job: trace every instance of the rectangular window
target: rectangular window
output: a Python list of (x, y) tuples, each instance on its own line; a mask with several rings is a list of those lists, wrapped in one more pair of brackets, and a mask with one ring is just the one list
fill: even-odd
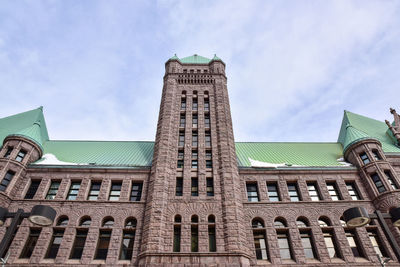
[(47, 199), (51, 200), (55, 198), (58, 191), (60, 185), (60, 181), (52, 181), (50, 187), (46, 196), (46, 200)]
[(206, 160), (206, 167), (207, 169), (211, 169), (213, 166), (212, 167), (213, 163), (212, 165), (212, 160)]
[(363, 153), (359, 154), (359, 155), (364, 164), (368, 164), (370, 161), (368, 155), (366, 153)]
[(101, 182), (93, 181), (91, 183), (90, 192), (89, 190), (88, 200), (97, 200), (99, 195), (101, 186)]
[(382, 160), (382, 159), (378, 151), (376, 150), (372, 150), (372, 153), (375, 159), (375, 160), (379, 161), (377, 160)]
[(81, 259), (87, 236), (88, 232), (88, 230), (86, 229), (77, 229), (76, 231), (76, 235), (74, 243), (72, 248), (71, 251), (70, 259)]
[(319, 192), (317, 188), (317, 184), (315, 183), (307, 183), (307, 186), (310, 197), (312, 201), (320, 201), (321, 199)]
[(256, 253), (256, 258), (260, 260), (268, 260), (267, 246), (266, 239), (265, 231), (253, 231), (254, 240), (254, 244)]
[(391, 186), (394, 190), (398, 189), (398, 187), (394, 180), (394, 179), (390, 171), (387, 170), (385, 171), (384, 172)]
[(375, 173), (371, 175), (371, 177), (379, 193), (385, 192), (386, 190), (386, 189), (379, 176), (377, 173)]
[(180, 252), (180, 248), (181, 232), (181, 227), (177, 225), (175, 225), (174, 228), (174, 233), (173, 248), (173, 252)]
[(278, 191), (278, 187), (277, 183), (273, 182), (269, 183), (267, 183), (267, 188), (269, 200), (272, 202), (275, 202), (280, 201), (280, 196)]
[(207, 189), (206, 187), (207, 191), (207, 196), (214, 196), (214, 189), (213, 178), (206, 178), (206, 183)]
[(177, 179), (176, 177), (176, 196), (182, 196), (183, 194), (183, 178), (178, 177)]
[(181, 101), (181, 110), (185, 110), (186, 108), (186, 98), (182, 98)]
[(193, 168), (197, 169), (198, 167), (198, 152), (197, 150), (193, 150), (192, 153), (192, 163), (191, 168)]
[(182, 159), (183, 161), (184, 157), (184, 150), (178, 150), (178, 159)]
[(353, 230), (345, 230), (345, 234), (349, 245), (352, 251), (354, 257), (364, 257), (363, 253), (360, 246), (358, 239), (357, 239)]
[(312, 240), (310, 231), (301, 231), (300, 234), (301, 239), (304, 252), (306, 259), (312, 259), (316, 258), (315, 255), (315, 251)]
[(191, 228), (191, 252), (198, 252), (198, 227), (194, 225), (192, 225)]
[(205, 114), (205, 126), (206, 128), (210, 128), (210, 115), (209, 114)]
[(329, 182), (331, 183), (327, 183), (327, 188), (330, 196), (333, 201), (337, 201), (342, 199), (341, 198), (340, 196), (335, 182)]
[(192, 135), (192, 145), (193, 147), (197, 147), (198, 145), (198, 136), (197, 132), (193, 132)]
[(326, 247), (327, 247), (328, 253), (330, 258), (340, 258), (335, 240), (333, 235), (333, 231), (329, 230), (330, 231), (323, 231), (323, 235)]
[(198, 196), (198, 178), (192, 178), (191, 181), (191, 196)]
[(133, 184), (132, 182), (132, 187), (131, 192), (130, 201), (140, 201), (141, 199), (143, 183), (141, 182), (134, 182)]
[(289, 196), (290, 197), (290, 201), (299, 201), (301, 200), (299, 194), (298, 190), (297, 183), (289, 183), (287, 184)]
[(185, 119), (185, 114), (181, 114), (180, 117), (180, 127), (185, 127), (186, 120)]
[(211, 147), (211, 134), (210, 132), (206, 132), (205, 135), (205, 146), (207, 147)]
[(204, 99), (204, 109), (205, 111), (209, 111), (210, 110), (210, 106), (208, 98)]
[(368, 235), (374, 249), (377, 255), (378, 254), (381, 258), (385, 257), (389, 257), (388, 256), (384, 247), (376, 231), (371, 229), (370, 230), (366, 230), (368, 231)]
[(47, 250), (45, 258), (55, 259), (58, 253), (63, 237), (64, 233), (64, 229), (53, 229), (53, 233), (52, 237), (48, 250)]
[(67, 200), (76, 200), (80, 187), (81, 183), (81, 181), (76, 181), (71, 183), (69, 191), (67, 196)]
[(285, 232), (278, 232), (277, 235), (279, 250), (281, 259), (283, 260), (288, 259), (292, 259), (292, 256), (289, 241), (288, 234), (285, 230)]
[(41, 182), (41, 180), (32, 180), (29, 188), (25, 196), (25, 199), (33, 199), (36, 193)]
[(109, 245), (111, 236), (111, 231), (109, 230), (100, 230), (99, 233), (99, 238), (97, 247), (94, 259), (100, 259), (104, 260), (107, 258), (108, 250)]
[(20, 150), (17, 155), (15, 160), (19, 162), (23, 162), (21, 161), (23, 160), (27, 153), (26, 151), (22, 150)]
[(177, 163), (177, 168), (183, 168), (184, 164), (184, 161), (182, 160), (178, 160)]
[(122, 186), (122, 182), (112, 182), (111, 188), (110, 191), (109, 200), (114, 201), (115, 201), (119, 200)]
[(123, 234), (121, 249), (120, 256), (120, 260), (132, 260), (134, 242), (135, 236), (135, 231), (129, 230), (125, 230), (124, 229)]
[(257, 184), (255, 183), (246, 183), (246, 187), (247, 191), (248, 201), (253, 202), (257, 202), (259, 201), (258, 192)]
[(346, 186), (349, 193), (353, 201), (354, 200), (361, 200), (360, 194), (359, 193), (355, 184), (355, 182), (346, 182)]
[(185, 142), (185, 136), (184, 132), (179, 132), (179, 139), (178, 146), (183, 147)]
[(216, 252), (216, 237), (215, 226), (211, 225), (209, 225), (208, 228), (209, 244), (209, 251), (212, 252)]
[(192, 110), (197, 110), (198, 108), (198, 102), (197, 98), (193, 98)]
[(0, 184), (0, 191), (5, 191), (9, 184), (13, 178), (15, 174), (15, 172), (8, 170)]
[(30, 228), (30, 233), (22, 252), (20, 256), (20, 258), (30, 258), (38, 240), (39, 236), (41, 232), (41, 228), (39, 229)]
[(197, 128), (198, 126), (198, 116), (197, 114), (193, 114), (192, 117), (192, 126), (193, 128)]
[(9, 158), (9, 157), (11, 154), (14, 148), (12, 147), (8, 147), (6, 152), (4, 156), (5, 158)]

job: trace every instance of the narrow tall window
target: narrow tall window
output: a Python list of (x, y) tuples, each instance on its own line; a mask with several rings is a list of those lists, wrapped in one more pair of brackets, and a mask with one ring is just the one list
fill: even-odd
[(198, 145), (198, 133), (196, 132), (192, 132), (192, 145), (193, 147), (197, 147)]
[(349, 193), (353, 201), (354, 200), (360, 200), (361, 198), (356, 186), (354, 182), (346, 182), (346, 186)]
[(371, 177), (379, 193), (385, 192), (386, 190), (386, 189), (379, 176), (377, 173), (375, 173), (371, 175)]
[(0, 184), (0, 191), (5, 191), (9, 184), (13, 178), (15, 174), (15, 172), (8, 170)]
[(76, 235), (74, 243), (72, 248), (71, 251), (70, 259), (81, 259), (87, 236), (88, 232), (88, 230), (86, 229), (76, 229)]
[(379, 153), (378, 150), (374, 149), (373, 151), (372, 149), (372, 153), (374, 157), (374, 159), (378, 161), (378, 160), (382, 160), (382, 158)]
[(299, 194), (298, 190), (297, 183), (289, 183), (287, 184), (289, 196), (291, 201), (299, 201), (301, 200)]
[(319, 201), (321, 200), (319, 192), (317, 188), (317, 184), (315, 183), (307, 183), (307, 186), (310, 197), (312, 201)]
[(340, 256), (338, 252), (336, 241), (334, 238), (333, 231), (332, 229), (323, 230), (323, 235), (325, 244), (330, 258), (340, 258)]
[(197, 169), (198, 167), (198, 152), (197, 150), (193, 150), (192, 153), (192, 163), (191, 168)]
[(198, 99), (197, 98), (193, 98), (192, 110), (197, 110), (198, 108)]
[(12, 147), (8, 147), (6, 152), (4, 156), (5, 158), (9, 158), (9, 157), (11, 154), (14, 148)]
[(203, 115), (205, 116), (204, 120), (205, 126), (206, 128), (210, 128), (210, 115), (208, 114)]
[(206, 98), (204, 100), (204, 109), (205, 111), (209, 111), (210, 109), (210, 105), (209, 100), (210, 99)]
[(191, 178), (191, 195), (194, 196), (198, 196), (198, 178)]
[(207, 131), (205, 134), (205, 146), (207, 147), (211, 147), (211, 133)]
[(385, 257), (388, 257), (388, 255), (378, 235), (376, 230), (369, 229), (368, 231), (368, 235), (374, 249), (377, 255), (378, 254), (381, 258)]
[(22, 252), (20, 256), (20, 258), (30, 258), (38, 240), (39, 236), (41, 232), (41, 229), (30, 228), (30, 233), (27, 241), (26, 242)]
[(278, 186), (276, 182), (269, 182), (271, 183), (267, 183), (267, 188), (269, 200), (272, 202), (275, 202), (280, 201), (280, 196), (278, 190)]
[(195, 215), (193, 215), (191, 221), (191, 252), (198, 252), (198, 217)]
[(80, 187), (81, 183), (80, 181), (76, 181), (78, 182), (73, 182), (71, 183), (69, 191), (67, 196), (67, 200), (76, 200)]
[(277, 236), (279, 249), (280, 257), (283, 260), (292, 259), (291, 246), (290, 248), (289, 235), (288, 230), (285, 223), (284, 222), (279, 220), (275, 220), (274, 225), (276, 229)]
[(327, 183), (327, 188), (330, 196), (333, 201), (337, 201), (342, 199), (341, 198), (340, 196), (335, 182), (329, 182), (331, 183)]
[(133, 182), (132, 185), (130, 200), (131, 201), (140, 201), (141, 199), (143, 183), (141, 182)]
[(122, 183), (123, 182), (112, 182), (111, 188), (110, 191), (109, 200), (115, 201), (119, 200), (121, 191)]
[(214, 185), (213, 178), (209, 177), (210, 178), (206, 178), (206, 184), (207, 196), (214, 196)]
[(60, 181), (52, 181), (50, 187), (46, 196), (46, 199), (50, 199), (50, 200), (54, 199), (58, 191), (60, 185)]
[(125, 224), (125, 228), (123, 231), (122, 243), (121, 245), (120, 260), (131, 260), (133, 253), (133, 249), (135, 237), (136, 227), (137, 222), (136, 219), (129, 219)]
[(27, 153), (26, 151), (22, 150), (20, 150), (17, 155), (15, 160), (19, 162), (23, 162), (21, 161), (23, 160)]
[(107, 257), (108, 251), (111, 235), (111, 230), (106, 230), (102, 229), (104, 230), (99, 230), (99, 236), (98, 243), (94, 259), (101, 259), (105, 260)]
[(387, 179), (389, 182), (391, 186), (394, 190), (398, 189), (398, 187), (394, 180), (394, 179), (390, 171), (389, 170), (385, 170), (387, 171), (384, 171), (385, 175), (386, 175)]
[(360, 154), (359, 155), (364, 164), (368, 164), (370, 161), (368, 156), (365, 152)]
[(253, 183), (255, 182), (251, 183), (246, 183), (246, 187), (247, 191), (248, 201), (253, 202), (257, 202), (259, 201), (258, 192), (257, 183)]
[(178, 146), (183, 147), (184, 145), (185, 140), (185, 136), (184, 132), (180, 131), (182, 132), (179, 132), (179, 141)]
[(176, 180), (176, 196), (182, 196), (183, 194), (183, 178), (179, 177), (177, 177)]
[(197, 128), (198, 126), (198, 116), (197, 114), (193, 114), (192, 117), (192, 126), (193, 128)]
[(173, 245), (173, 252), (180, 252), (181, 230), (181, 217), (180, 215), (176, 215), (174, 221), (174, 228)]
[(209, 251), (212, 252), (216, 252), (216, 236), (215, 223), (215, 219), (214, 215), (209, 215), (208, 220), (208, 227), (209, 245)]
[(268, 254), (266, 238), (266, 233), (264, 223), (259, 219), (253, 219), (252, 223), (253, 233), (254, 243), (256, 255), (257, 260), (268, 260)]
[(41, 182), (41, 180), (32, 180), (29, 188), (25, 196), (25, 199), (33, 199), (38, 189)]
[(186, 108), (186, 98), (181, 98), (181, 110), (185, 110)]
[(184, 128), (185, 126), (186, 121), (185, 116), (185, 114), (180, 114), (180, 125), (179, 126)]
[(50, 242), (50, 244), (45, 256), (45, 258), (55, 259), (58, 253), (63, 237), (65, 229), (63, 228), (61, 229), (53, 229), (53, 233), (52, 238)]
[(345, 234), (349, 245), (352, 251), (354, 257), (364, 257), (361, 247), (358, 240), (355, 235), (354, 231), (352, 230), (345, 230)]
[(206, 168), (210, 169), (210, 168), (214, 167), (211, 165), (213, 165), (212, 160), (212, 154), (211, 150), (206, 150), (205, 154), (206, 162)]
[(91, 183), (90, 192), (89, 190), (88, 200), (97, 200), (99, 195), (101, 186), (101, 182), (93, 181)]
[(309, 230), (300, 230), (300, 235), (304, 251), (305, 257), (308, 259), (312, 259), (316, 258), (315, 253), (315, 249), (313, 245), (311, 234), (311, 231)]

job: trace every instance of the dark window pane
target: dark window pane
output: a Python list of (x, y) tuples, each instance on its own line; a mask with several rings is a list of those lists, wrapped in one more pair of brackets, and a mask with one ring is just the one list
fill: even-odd
[(52, 181), (48, 192), (46, 196), (46, 199), (54, 199), (57, 193), (58, 189), (60, 185), (60, 182), (58, 181)]
[(132, 187), (131, 196), (130, 200), (133, 201), (140, 201), (141, 199), (142, 190), (143, 184), (142, 182), (134, 182), (136, 183), (132, 183)]
[(191, 195), (194, 196), (198, 196), (198, 178), (192, 178), (191, 181)]
[(277, 183), (267, 183), (267, 188), (269, 200), (272, 202), (275, 202), (280, 201), (280, 195), (279, 197), (278, 187)]
[(75, 239), (71, 252), (70, 259), (80, 259), (82, 255), (83, 249), (85, 245), (88, 230), (84, 229), (77, 229), (76, 231), (76, 235)]
[(97, 247), (95, 255), (95, 259), (101, 259), (105, 260), (107, 258), (108, 250), (109, 245), (111, 236), (111, 231), (107, 230), (100, 230), (99, 234), (99, 238)]
[(121, 246), (120, 259), (123, 260), (131, 260), (133, 252), (133, 249), (135, 237), (135, 231), (131, 231), (125, 230), (123, 232), (122, 244)]
[(49, 258), (54, 259), (56, 258), (57, 254), (63, 238), (64, 232), (64, 230), (62, 229), (54, 229), (53, 231), (53, 235), (47, 252), (45, 258)]
[(248, 201), (253, 202), (258, 202), (259, 200), (258, 195), (258, 191), (257, 184), (255, 183), (246, 183), (247, 194), (248, 196)]
[(22, 161), (26, 155), (26, 151), (20, 150), (17, 155), (15, 160), (19, 162), (23, 162)]
[(9, 157), (11, 154), (13, 150), (13, 147), (8, 147), (6, 152), (4, 156), (5, 158), (9, 158)]
[(25, 199), (33, 199), (33, 198), (35, 195), (39, 186), (41, 181), (39, 180), (35, 180), (37, 181), (31, 181), (31, 184), (25, 196)]
[(196, 226), (191, 226), (191, 252), (198, 252), (198, 227)]
[(181, 232), (181, 227), (179, 226), (174, 226), (174, 234), (173, 247), (173, 251), (176, 252), (180, 252), (180, 248)]
[(71, 183), (69, 191), (67, 196), (67, 200), (76, 200), (80, 187), (81, 183), (80, 181), (76, 182), (73, 182)]
[(208, 226), (209, 243), (209, 251), (212, 252), (216, 252), (216, 237), (215, 226)]
[(182, 196), (183, 194), (183, 178), (176, 178), (176, 196)]
[(114, 200), (119, 200), (120, 195), (121, 191), (122, 183), (120, 182), (113, 182), (110, 191), (109, 200), (116, 201)]
[(31, 227), (30, 232), (27, 242), (26, 240), (26, 242), (25, 246), (20, 256), (20, 258), (30, 258), (35, 247), (38, 239), (41, 232), (41, 229), (32, 229)]
[(214, 187), (213, 178), (206, 178), (206, 183), (207, 189), (206, 187), (207, 192), (207, 196), (214, 196)]
[(15, 172), (11, 171), (7, 171), (7, 172), (4, 177), (2, 181), (1, 182), (0, 187), (0, 191), (5, 191), (7, 187), (13, 178), (15, 174)]

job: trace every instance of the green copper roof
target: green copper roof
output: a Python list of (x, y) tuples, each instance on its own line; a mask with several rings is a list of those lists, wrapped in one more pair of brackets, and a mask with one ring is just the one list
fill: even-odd
[(183, 58), (180, 59), (180, 62), (186, 64), (207, 64), (211, 62), (211, 59), (209, 59), (205, 57), (200, 56), (196, 54), (192, 55), (194, 56), (191, 56)]
[(278, 143), (256, 142), (238, 142), (235, 144), (239, 167), (250, 167), (255, 165), (255, 161), (263, 163), (278, 164), (276, 165), (299, 166), (315, 167), (322, 166), (344, 166), (337, 160), (343, 157), (341, 144), (337, 143)]
[(27, 137), (37, 143), (41, 146), (45, 140), (49, 139), (45, 121), (43, 114), (42, 106), (39, 108), (0, 119), (0, 141), (2, 142), (7, 136), (14, 135)]
[(393, 153), (400, 153), (400, 148), (396, 146), (392, 139), (387, 133), (388, 126), (383, 122), (373, 119), (356, 114), (345, 110), (339, 135), (338, 142), (343, 145), (344, 150), (351, 144), (359, 140), (368, 138), (377, 139), (382, 144), (382, 148), (384, 152)]

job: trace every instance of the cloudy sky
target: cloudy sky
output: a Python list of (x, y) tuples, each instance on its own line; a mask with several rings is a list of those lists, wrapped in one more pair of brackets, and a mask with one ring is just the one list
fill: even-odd
[(182, 58), (196, 53), (210, 58), (216, 53), (227, 65), (228, 86), (236, 141), (336, 141), (344, 109), (380, 120), (392, 119), (389, 107), (400, 109), (400, 1), (281, 1), (172, 1), (25, 1), (3, 0), (0, 6), (0, 86), (1, 100), (0, 117), (6, 116), (43, 106), (51, 139), (118, 140), (154, 140), (161, 93), (165, 61), (175, 53)]

